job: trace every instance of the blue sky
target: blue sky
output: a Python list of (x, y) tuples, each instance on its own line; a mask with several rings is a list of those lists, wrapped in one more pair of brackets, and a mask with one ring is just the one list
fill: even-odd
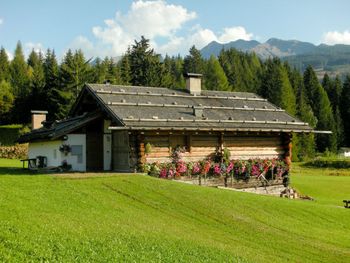
[(136, 1), (126, 0), (105, 0), (101, 1), (85, 0), (33, 0), (29, 1), (9, 0), (0, 0), (0, 45), (5, 47), (9, 54), (13, 53), (17, 41), (21, 40), (27, 54), (32, 48), (36, 50), (54, 48), (59, 57), (69, 48), (81, 48), (88, 57), (97, 56), (120, 56), (135, 39), (139, 39), (140, 35), (144, 35), (151, 40), (152, 45), (158, 53), (174, 55), (178, 54), (185, 55), (190, 47), (195, 44), (199, 49), (214, 40), (224, 43), (242, 38), (247, 40), (254, 39), (263, 42), (272, 37), (284, 39), (296, 39), (317, 44), (321, 43), (334, 44), (341, 43), (350, 44), (350, 18), (348, 14), (350, 9), (350, 0), (296, 0), (292, 1), (282, 0), (222, 0), (212, 1), (157, 0), (153, 1), (141, 0)]

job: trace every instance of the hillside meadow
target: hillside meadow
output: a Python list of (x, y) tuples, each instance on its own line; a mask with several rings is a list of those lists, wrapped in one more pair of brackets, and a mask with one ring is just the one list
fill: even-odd
[(292, 200), (260, 195), (189, 185), (136, 174), (85, 174), (81, 173), (57, 175), (32, 174), (22, 170), (18, 160), (0, 160), (0, 262), (42, 261), (59, 262), (238, 262), (349, 262), (350, 254), (350, 209), (342, 208), (342, 200), (346, 198), (350, 199), (350, 170), (322, 169), (306, 168), (301, 165), (293, 165), (292, 185), (303, 193), (313, 197), (315, 201)]

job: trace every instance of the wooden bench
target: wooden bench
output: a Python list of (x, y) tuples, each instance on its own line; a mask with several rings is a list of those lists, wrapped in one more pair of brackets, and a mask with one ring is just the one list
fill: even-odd
[(350, 208), (350, 200), (343, 200), (344, 204), (345, 209), (346, 208)]

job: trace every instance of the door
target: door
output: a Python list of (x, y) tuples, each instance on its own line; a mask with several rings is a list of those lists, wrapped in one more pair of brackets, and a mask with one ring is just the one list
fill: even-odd
[(111, 152), (112, 144), (111, 146), (112, 141), (111, 134), (104, 134), (103, 137), (104, 157), (104, 170), (111, 170), (111, 158), (112, 154)]
[(129, 157), (130, 155), (129, 139), (129, 135), (127, 131), (114, 131), (113, 134), (113, 169), (117, 171), (130, 171)]
[(87, 170), (99, 171), (103, 170), (103, 136), (101, 132), (88, 131), (86, 135), (86, 158), (87, 156), (86, 165)]

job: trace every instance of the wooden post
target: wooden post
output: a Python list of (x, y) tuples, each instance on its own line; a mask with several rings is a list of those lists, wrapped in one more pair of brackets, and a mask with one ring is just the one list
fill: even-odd
[(290, 133), (283, 135), (283, 143), (285, 151), (284, 158), (285, 161), (288, 166), (289, 167), (290, 167), (292, 160), (292, 134)]

